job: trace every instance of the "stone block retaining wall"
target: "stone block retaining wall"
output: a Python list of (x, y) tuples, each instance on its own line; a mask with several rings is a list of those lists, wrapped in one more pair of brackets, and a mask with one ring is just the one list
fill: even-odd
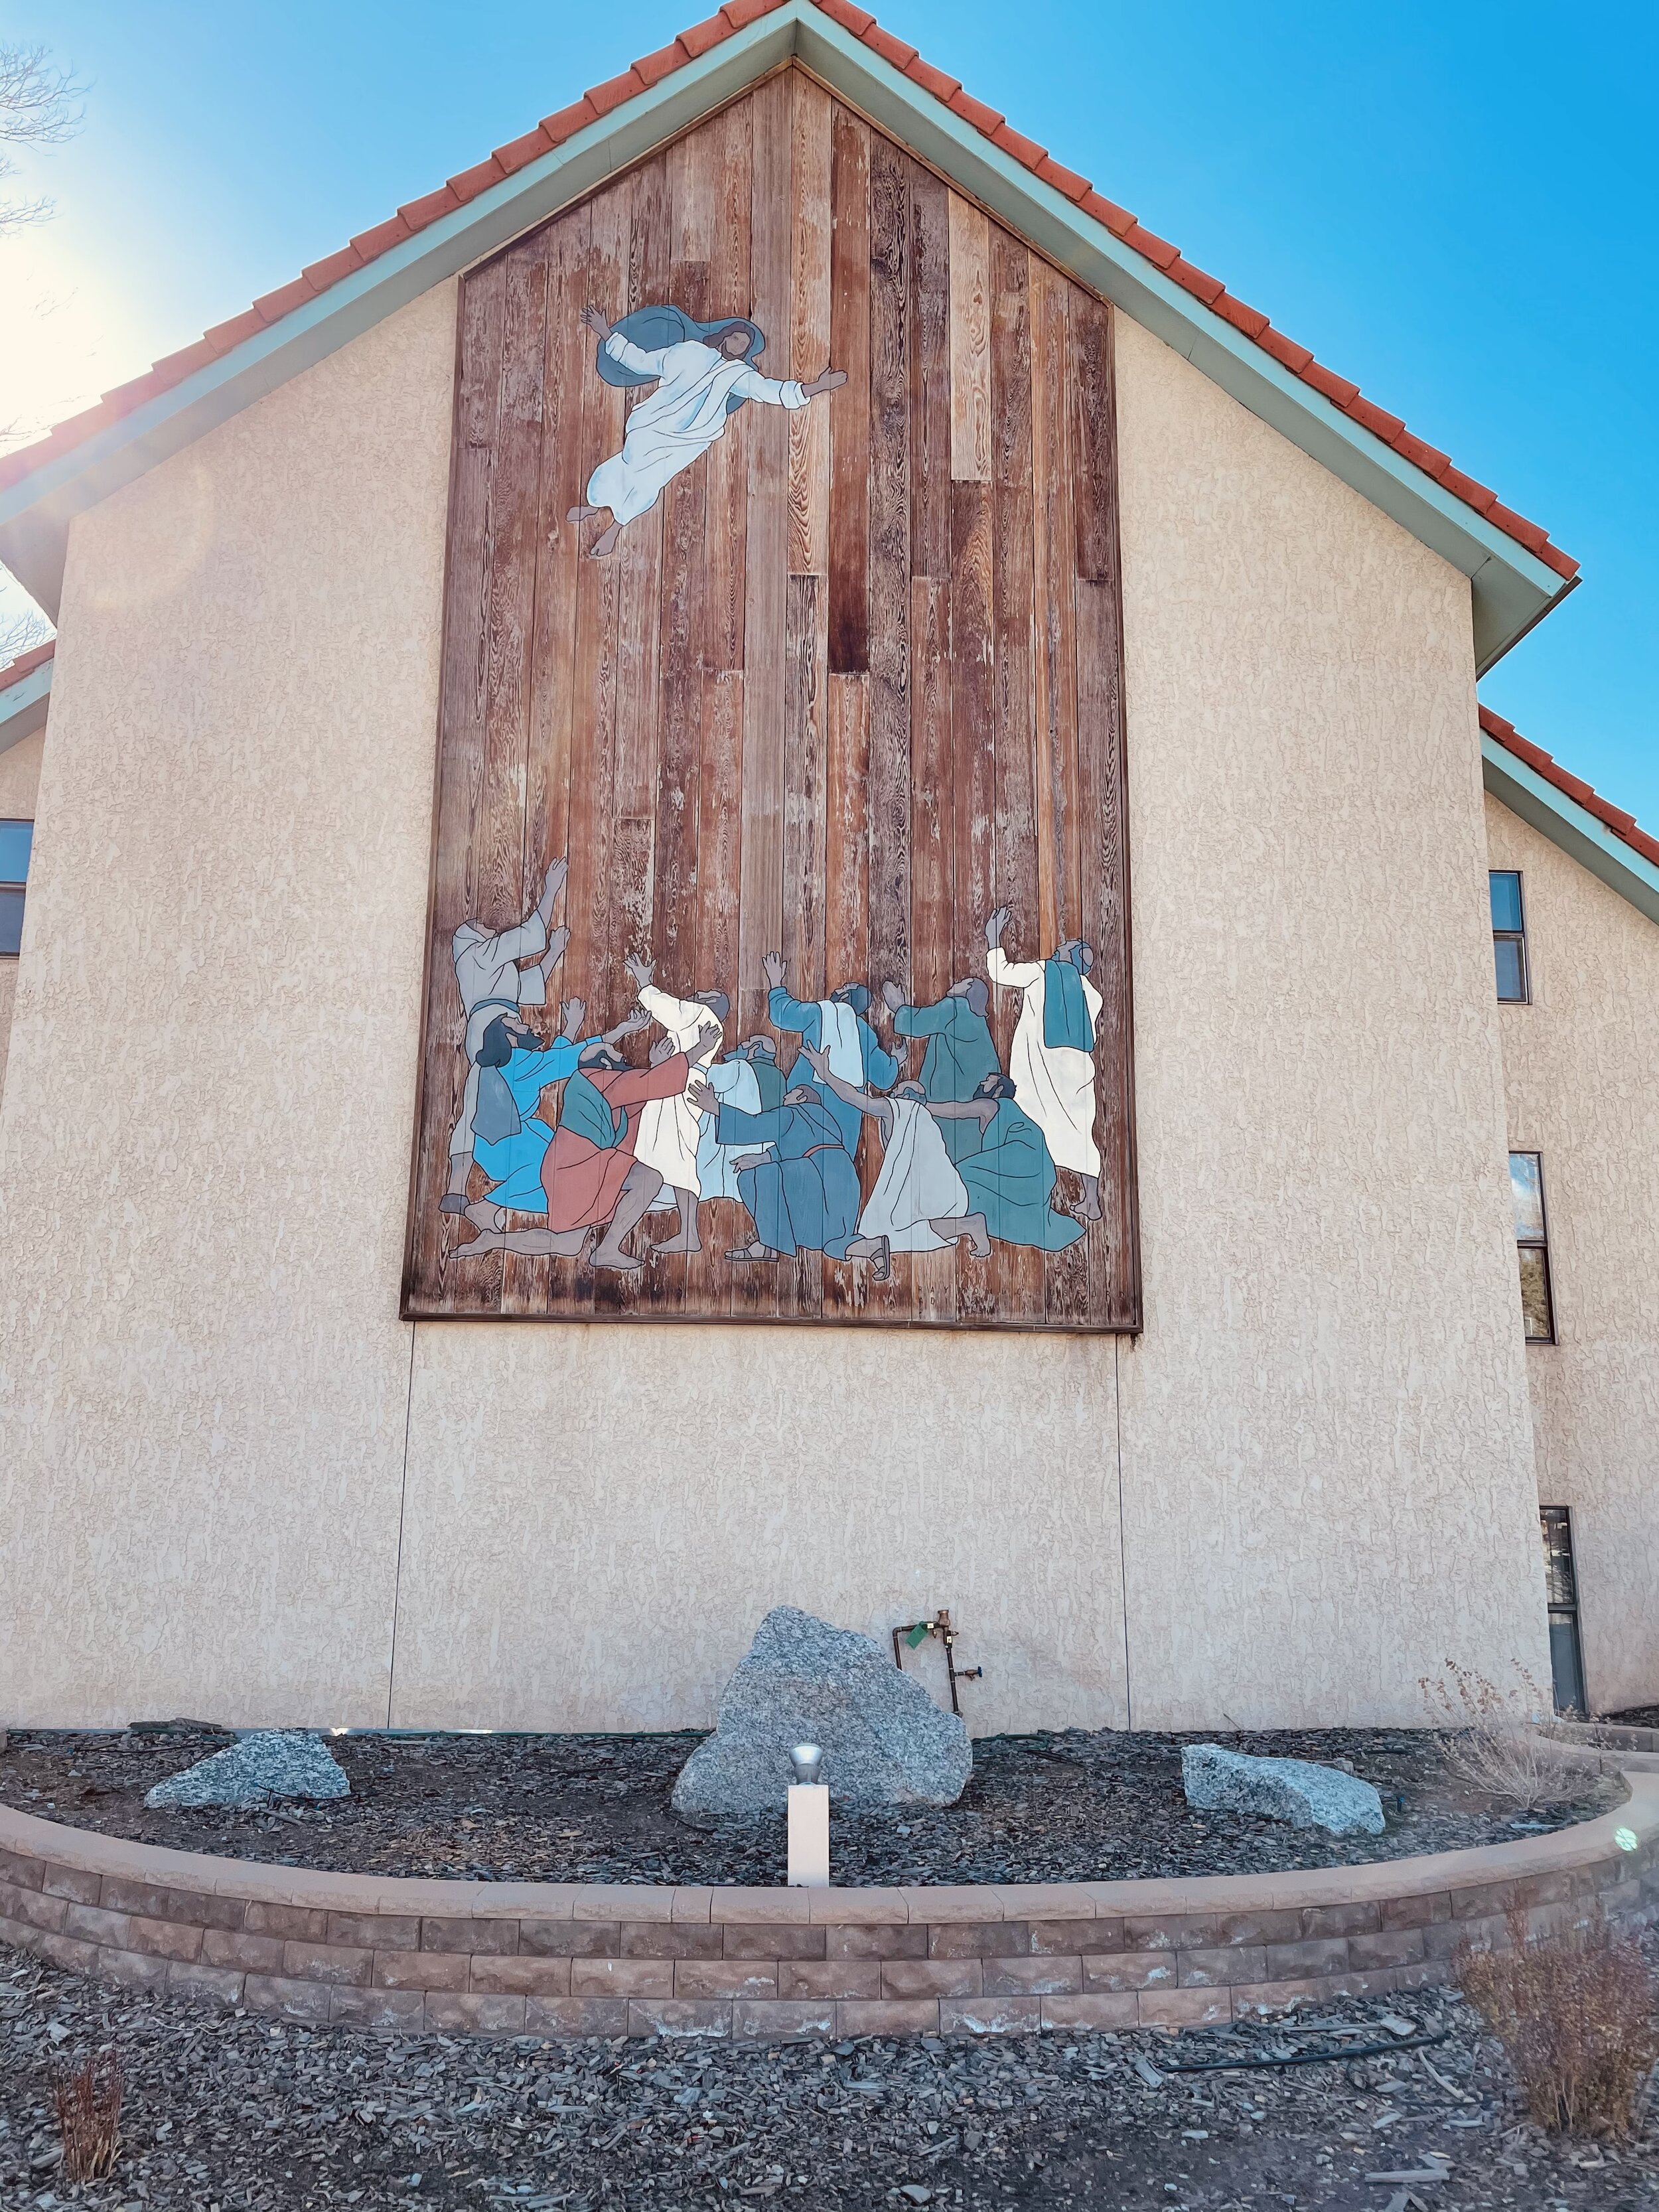
[(1630, 1801), (1613, 1814), (1565, 1831), (1482, 1850), (1302, 1873), (1156, 1881), (827, 1890), (448, 1882), (337, 1875), (174, 1852), (71, 1828), (0, 1808), (0, 1940), (109, 1981), (204, 1996), (285, 2020), (416, 2032), (793, 2038), (1207, 2025), (1259, 2008), (1419, 1987), (1446, 1979), (1459, 1945), (1504, 1942), (1506, 1909), (1518, 1903), (1534, 1929), (1579, 1919), (1596, 1903), (1623, 1928), (1659, 1917), (1659, 1773), (1629, 1772)]

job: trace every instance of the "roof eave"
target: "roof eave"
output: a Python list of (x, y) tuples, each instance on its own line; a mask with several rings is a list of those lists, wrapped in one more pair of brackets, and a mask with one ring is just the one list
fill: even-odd
[(8, 671), (0, 670), (0, 755), (4, 753), (46, 725), (55, 662), (50, 659), (15, 681), (8, 682)]
[(1483, 673), (1572, 587), (1570, 582), (1351, 417), (891, 64), (805, 0), (789, 0), (574, 135), (562, 145), (310, 300), (222, 356), (0, 493), (0, 555), (38, 600), (57, 616), (70, 520), (277, 385), (349, 342), (374, 323), (577, 199), (793, 57), (1085, 284), (1103, 295), (1471, 580), (1477, 669)]
[(1490, 793), (1656, 923), (1659, 923), (1659, 869), (1589, 811), (1484, 731), (1481, 737), (1483, 782)]

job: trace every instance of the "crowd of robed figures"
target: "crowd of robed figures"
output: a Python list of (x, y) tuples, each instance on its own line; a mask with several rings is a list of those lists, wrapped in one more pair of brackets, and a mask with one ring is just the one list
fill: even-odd
[[(770, 1029), (724, 1049), (730, 1000), (714, 988), (678, 997), (657, 985), (653, 961), (636, 952), (623, 962), (636, 994), (633, 1011), (606, 1032), (584, 1035), (585, 1003), (564, 1000), (559, 1034), (547, 1042), (524, 1015), (543, 1006), (569, 933), (551, 922), (568, 864), (550, 867), (536, 908), (503, 932), (470, 920), (455, 931), (451, 947), (465, 1019), (465, 1084), (451, 1137), (444, 1211), (465, 1215), (478, 1232), (453, 1257), (507, 1252), (580, 1257), (591, 1243), (595, 1269), (634, 1273), (648, 1256), (702, 1250), (697, 1210), (705, 1199), (733, 1198), (747, 1211), (751, 1235), (725, 1255), (734, 1265), (767, 1265), (808, 1250), (869, 1263), (876, 1280), (887, 1279), (893, 1252), (939, 1251), (962, 1240), (981, 1259), (996, 1242), (1055, 1252), (1070, 1247), (1101, 1217), (1094, 1053), (1101, 995), (1089, 979), (1093, 949), (1073, 938), (1040, 961), (1012, 962), (1001, 946), (1009, 910), (1000, 908), (986, 921), (986, 975), (960, 978), (936, 1005), (914, 1006), (894, 981), (881, 987), (896, 1048), (890, 1050), (872, 1026), (869, 988), (848, 981), (818, 1001), (793, 997), (781, 954), (764, 957)], [(991, 984), (1022, 994), (1006, 1070), (1002, 1067), (988, 1019)], [(674, 1231), (633, 1252), (626, 1242), (646, 1217), (674, 1211)], [(857, 1161), (869, 1129), (880, 1145), (880, 1168), (866, 1200)], [(1058, 1167), (1081, 1179), (1080, 1215), (1057, 1208)], [(619, 1048), (629, 1035), (655, 1028), (646, 1066), (631, 1066)], [(919, 1072), (902, 1073), (910, 1039), (925, 1044)], [(544, 1117), (544, 1093), (563, 1083), (556, 1122)], [(490, 1186), (481, 1199), (467, 1195), (474, 1163)]]

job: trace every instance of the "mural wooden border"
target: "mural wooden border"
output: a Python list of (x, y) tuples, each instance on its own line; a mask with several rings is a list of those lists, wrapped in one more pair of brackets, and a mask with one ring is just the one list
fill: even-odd
[(1133, 1331), (1140, 1327), (1112, 311), (795, 66), (775, 74), (462, 278), (422, 1048), (402, 1312), (411, 1318), (642, 1319)]

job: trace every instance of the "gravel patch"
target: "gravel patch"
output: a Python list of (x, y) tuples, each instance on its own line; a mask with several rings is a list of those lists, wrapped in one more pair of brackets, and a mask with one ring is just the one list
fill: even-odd
[[(979, 1741), (973, 1778), (956, 1806), (832, 1814), (832, 1872), (837, 1883), (866, 1885), (1133, 1878), (1288, 1870), (1364, 1863), (1514, 1840), (1589, 1818), (1622, 1802), (1622, 1784), (1564, 1768), (1562, 1802), (1521, 1815), (1462, 1786), (1444, 1770), (1442, 1738), (1433, 1731), (1238, 1732), (1217, 1738), (1079, 1730)], [(352, 1785), (349, 1799), (273, 1808), (144, 1808), (148, 1788), (230, 1739), (202, 1729), (162, 1735), (130, 1731), (94, 1735), (15, 1730), (0, 1759), (0, 1801), (52, 1820), (168, 1847), (330, 1870), (442, 1878), (696, 1883), (776, 1882), (786, 1862), (782, 1816), (696, 1826), (672, 1812), (669, 1793), (700, 1736), (343, 1736), (327, 1739)], [(1338, 1837), (1243, 1814), (1193, 1811), (1181, 1790), (1182, 1747), (1204, 1740), (1259, 1755), (1349, 1762), (1381, 1792), (1387, 1825), (1382, 1835)]]
[[(688, 2212), (770, 2202), (836, 2212), (1004, 2212), (1004, 2208), (1093, 2206), (1103, 2212), (1411, 2212), (1402, 2189), (1433, 2212), (1595, 2212), (1650, 2204), (1659, 2186), (1659, 2133), (1618, 2147), (1546, 2138), (1523, 2117), (1503, 2053), (1449, 1993), (1346, 2003), (1231, 2031), (860, 2042), (780, 2047), (679, 2041), (493, 2042), (286, 2027), (175, 1997), (113, 1991), (0, 1947), (0, 2205), (96, 2205), (103, 2212), (305, 2212), (315, 2207), (441, 2207), (463, 2212)], [(112, 2045), (127, 2075), (122, 2151), (113, 2179), (86, 2187), (59, 2181), (52, 2069)], [(1296, 2048), (1395, 2042), (1387, 2021), (1448, 2039), (1431, 2048), (1279, 2070), (1247, 2070), (1239, 2063)], [(1176, 2075), (1167, 2067), (1223, 2057), (1237, 2070)], [(1378, 2177), (1442, 2171), (1444, 2178), (1407, 2183)]]

